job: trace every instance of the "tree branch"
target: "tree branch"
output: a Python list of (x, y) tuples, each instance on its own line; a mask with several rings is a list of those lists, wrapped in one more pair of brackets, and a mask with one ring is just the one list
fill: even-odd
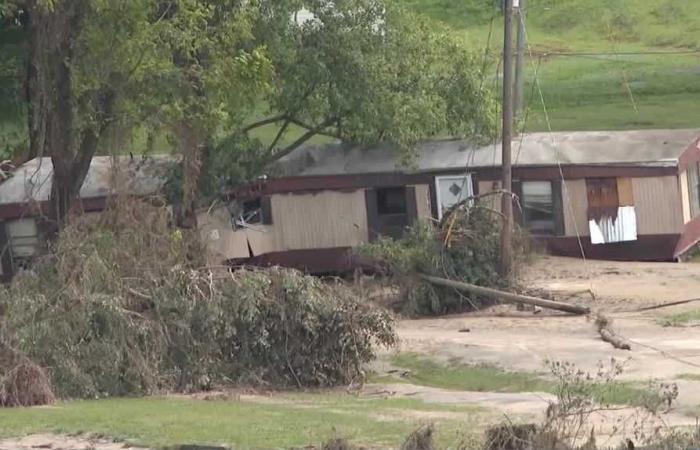
[[(293, 117), (288, 117), (287, 120), (292, 123), (296, 125), (309, 131), (314, 131), (317, 133), (315, 134), (331, 137), (338, 139), (343, 139), (339, 132), (334, 133), (329, 131), (321, 130), (302, 121)], [(323, 127), (324, 128), (330, 125), (338, 119), (333, 119), (330, 123), (326, 123)]]
[(281, 121), (287, 119), (286, 114), (278, 114), (280, 115), (273, 116), (248, 125), (244, 127), (239, 131), (242, 133), (247, 133), (252, 130), (260, 127)]
[(337, 121), (338, 118), (332, 117), (327, 119), (322, 123), (315, 127), (310, 129), (290, 145), (272, 155), (272, 161), (277, 160), (287, 155), (295, 150), (307, 141), (314, 136), (318, 134), (323, 134), (322, 130)]
[(282, 127), (281, 127), (273, 141), (269, 146), (266, 154), (270, 154), (281, 138), (284, 133), (287, 129), (291, 122), (288, 118), (284, 123)]

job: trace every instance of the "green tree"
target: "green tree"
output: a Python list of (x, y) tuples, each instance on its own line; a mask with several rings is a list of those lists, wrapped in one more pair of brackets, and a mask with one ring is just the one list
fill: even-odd
[(252, 9), (244, 2), (233, 0), (214, 1), (196, 0), (26, 0), (13, 2), (5, 6), (4, 15), (26, 15), (29, 40), (27, 79), (30, 155), (51, 156), (54, 172), (49, 208), (49, 218), (59, 225), (63, 223), (83, 183), (92, 159), (100, 145), (108, 145), (108, 138), (126, 136), (137, 126), (166, 132), (195, 155), (216, 127), (235, 122), (238, 115), (229, 112), (245, 109), (266, 85), (269, 69), (264, 53), (251, 42)]
[[(408, 152), (420, 140), (439, 135), (462, 136), (490, 136), (495, 129), (496, 111), (493, 95), (482, 83), (481, 65), (473, 54), (447, 32), (436, 30), (435, 25), (408, 13), (396, 2), (377, 0), (260, 0), (255, 30), (259, 42), (267, 47), (275, 70), (274, 86), (267, 94), (270, 115), (241, 129), (246, 133), (273, 123), (279, 125), (277, 136), (269, 143), (268, 152), (272, 158), (278, 158), (292, 151), (314, 136), (323, 135), (350, 142), (363, 144), (389, 142)], [(302, 129), (302, 133), (286, 145), (279, 145), (292, 124)], [(292, 19), (302, 7), (308, 12), (304, 21)]]

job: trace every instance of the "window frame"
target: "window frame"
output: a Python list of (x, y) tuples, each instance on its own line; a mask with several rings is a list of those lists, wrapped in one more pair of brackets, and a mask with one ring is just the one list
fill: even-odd
[(687, 178), (689, 206), (689, 210), (691, 219), (695, 219), (696, 217), (700, 217), (700, 163), (693, 163), (686, 168), (687, 174)]
[(465, 174), (455, 175), (436, 176), (434, 181), (435, 191), (435, 197), (437, 209), (437, 219), (441, 221), (443, 214), (443, 206), (440, 186), (440, 182), (444, 180), (455, 180), (462, 181), (466, 179), (467, 193), (467, 198), (474, 197), (474, 184), (473, 173), (470, 172)]
[[(562, 234), (562, 231), (558, 225), (558, 213), (556, 189), (560, 186), (560, 183), (556, 183), (551, 180), (518, 180), (518, 190), (520, 205), (520, 224), (532, 234), (536, 236), (556, 236)], [(526, 206), (525, 185), (531, 183), (539, 183), (548, 184), (550, 188), (551, 220), (551, 229), (545, 229), (541, 228), (533, 229), (529, 225), (526, 213)]]
[[(377, 198), (377, 214), (381, 217), (401, 216), (408, 215), (408, 211), (407, 190), (405, 186), (396, 186), (392, 187), (376, 188)], [(386, 199), (388, 198), (387, 193), (390, 192), (398, 198), (402, 198), (402, 206), (401, 211), (397, 211), (391, 210), (387, 212), (382, 212), (382, 206), (386, 207)]]

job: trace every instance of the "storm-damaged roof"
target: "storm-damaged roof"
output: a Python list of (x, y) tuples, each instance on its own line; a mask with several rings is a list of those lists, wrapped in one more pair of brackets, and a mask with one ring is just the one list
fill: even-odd
[[(615, 165), (657, 167), (677, 166), (679, 156), (700, 134), (700, 129), (680, 130), (587, 131), (574, 132), (530, 133), (513, 139), (513, 164), (517, 166), (585, 165)], [(351, 146), (344, 144), (333, 144), (301, 147), (279, 161), (275, 169), (281, 176), (338, 175), (394, 172), (398, 171), (427, 172), (458, 169), (467, 166), (472, 168), (497, 166), (501, 164), (500, 144), (481, 146), (475, 146), (464, 140), (437, 140), (423, 142), (416, 147), (417, 154), (413, 163), (407, 167), (401, 166), (399, 153), (387, 145), (370, 146)]]
[[(170, 155), (158, 155), (145, 157), (138, 156), (133, 158), (126, 156), (94, 156), (89, 170), (79, 195), (84, 199), (105, 197), (114, 193), (118, 190), (122, 193), (132, 195), (145, 196), (157, 193), (162, 189), (166, 180), (168, 167), (176, 160)], [(0, 185), (0, 205), (21, 204), (32, 202), (43, 202), (48, 200), (52, 184), (53, 166), (50, 158), (44, 157), (30, 160), (16, 169), (11, 177)]]

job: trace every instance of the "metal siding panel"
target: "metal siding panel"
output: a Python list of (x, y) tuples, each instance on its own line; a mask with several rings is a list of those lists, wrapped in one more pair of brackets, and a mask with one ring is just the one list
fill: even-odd
[(430, 194), (430, 186), (426, 184), (412, 186), (415, 188), (416, 197), (416, 201), (417, 215), (419, 219), (428, 219), (432, 217), (431, 209)]
[(270, 226), (276, 236), (276, 251), (300, 249), (343, 247), (350, 247), (367, 241), (367, 210), (364, 191), (358, 190), (352, 192), (326, 191), (304, 194), (276, 194), (271, 196), (273, 219), (274, 224)]
[(573, 236), (589, 236), (587, 213), (588, 204), (586, 183), (584, 179), (576, 179), (572, 180), (566, 180), (563, 184), (563, 194), (562, 199), (563, 205), (565, 236)]
[[(500, 182), (496, 181), (486, 180), (482, 180), (478, 182), (478, 191), (480, 196), (483, 196), (489, 193), (496, 191), (500, 189)], [(480, 203), (496, 211), (500, 212), (501, 208), (500, 195), (489, 195), (480, 199)]]
[(634, 196), (632, 182), (631, 178), (617, 178), (617, 186), (619, 201), (619, 206), (634, 206)]
[(688, 178), (687, 171), (682, 171), (679, 177), (679, 183), (681, 195), (681, 205), (683, 217), (683, 223), (686, 224), (692, 220), (690, 209), (690, 198), (688, 186)]
[(681, 197), (678, 186), (678, 178), (674, 176), (663, 176), (665, 177), (642, 178), (632, 178), (638, 225), (638, 234), (643, 235), (680, 233), (683, 226), (683, 216), (681, 204)]
[(558, 180), (552, 182), (552, 196), (555, 225), (555, 235), (560, 236), (565, 234), (564, 212), (563, 191), (562, 182)]

